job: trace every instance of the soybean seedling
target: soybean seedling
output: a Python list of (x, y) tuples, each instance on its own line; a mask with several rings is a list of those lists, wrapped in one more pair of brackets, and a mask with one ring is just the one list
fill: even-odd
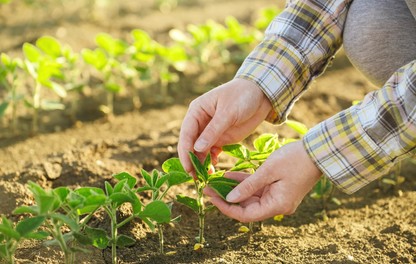
[[(250, 173), (254, 173), (274, 151), (282, 146), (284, 142), (280, 142), (277, 134), (271, 134), (267, 133), (261, 135), (253, 141), (254, 150), (250, 150), (242, 144), (235, 144), (223, 146), (224, 153), (228, 155), (238, 159), (231, 171), (249, 171)], [(249, 241), (254, 230), (254, 223), (250, 222), (248, 228), (244, 226), (239, 229), (240, 232), (248, 232), (248, 239)], [(262, 224), (263, 223), (259, 222), (259, 228), (261, 229)]]
[(12, 221), (8, 219), (4, 216), (2, 216), (2, 221), (0, 224), (0, 260), (3, 259), (8, 263), (13, 264), (15, 252), (20, 242), (27, 239), (45, 239), (48, 235), (47, 233), (42, 231), (38, 231), (38, 228), (41, 226), (45, 219), (44, 216), (38, 216), (26, 218), (19, 222), (15, 225)]
[(211, 157), (209, 153), (202, 164), (194, 153), (189, 152), (189, 156), (194, 168), (196, 176), (194, 179), (195, 188), (197, 193), (197, 199), (182, 195), (177, 195), (177, 201), (192, 209), (198, 216), (199, 224), (199, 236), (196, 238), (197, 242), (194, 246), (194, 250), (198, 250), (204, 247), (205, 240), (204, 236), (205, 222), (205, 216), (208, 211), (214, 208), (213, 206), (206, 206), (204, 200), (203, 190), (208, 186), (224, 199), (228, 194), (238, 183), (237, 181), (223, 177), (225, 172), (220, 171), (210, 174), (208, 172), (211, 167)]
[(98, 46), (95, 50), (85, 49), (81, 52), (83, 58), (86, 63), (94, 67), (99, 74), (102, 84), (102, 86), (106, 92), (107, 98), (106, 105), (100, 106), (100, 110), (110, 118), (114, 112), (114, 102), (115, 94), (119, 93), (123, 90), (123, 86), (120, 84), (123, 79), (135, 73), (132, 69), (128, 68), (126, 64), (122, 63), (122, 57), (127, 53), (128, 44), (122, 40), (113, 37), (104, 33), (96, 35), (95, 43), (96, 42)]
[[(117, 247), (127, 247), (132, 245), (135, 243), (135, 239), (126, 235), (120, 235), (118, 231), (121, 227), (138, 217), (147, 223), (154, 221), (158, 223), (165, 223), (170, 221), (170, 210), (168, 206), (161, 201), (153, 201), (144, 206), (136, 194), (138, 189), (134, 189), (138, 179), (125, 172), (117, 174), (113, 176), (119, 181), (113, 186), (108, 182), (105, 182), (105, 193), (106, 199), (102, 206), (102, 207), (110, 218), (111, 226), (111, 234), (107, 236), (107, 232), (104, 229), (85, 227), (86, 244), (91, 243), (97, 248), (104, 249), (111, 246), (112, 263), (117, 263), (118, 259), (117, 252)], [(120, 222), (117, 215), (120, 206), (125, 203), (130, 203), (132, 210), (132, 214)]]
[[(65, 263), (74, 263), (75, 259), (74, 253), (83, 249), (75, 246), (74, 243), (77, 236), (93, 214), (101, 205), (105, 198), (102, 194), (102, 190), (97, 188), (83, 188), (76, 192), (71, 191), (68, 187), (61, 187), (51, 190), (46, 190), (34, 182), (28, 182), (28, 188), (33, 194), (35, 201), (35, 205), (18, 207), (14, 211), (15, 214), (30, 214), (40, 221), (35, 224), (40, 227), (41, 224), (47, 235), (54, 239), (44, 243), (47, 245), (59, 245), (64, 254), (65, 259)], [(80, 219), (83, 214), (87, 214), (84, 218)], [(64, 232), (64, 228), (70, 231)]]
[(14, 59), (3, 52), (0, 56), (1, 61), (0, 66), (0, 85), (6, 89), (7, 95), (4, 101), (0, 105), (0, 117), (4, 116), (6, 111), (10, 106), (11, 110), (11, 123), (12, 131), (16, 133), (17, 127), (17, 108), (19, 101), (23, 100), (23, 95), (18, 93), (18, 71), (20, 67), (21, 69), (23, 64), (20, 59), (16, 58)]
[(23, 48), (23, 52), (25, 57), (24, 62), (24, 68), (34, 81), (35, 85), (32, 94), (32, 101), (25, 100), (26, 106), (27, 106), (33, 109), (32, 132), (37, 132), (39, 126), (38, 121), (39, 110), (63, 110), (65, 106), (61, 103), (44, 99), (42, 92), (43, 86), (53, 91), (58, 96), (63, 99), (68, 94), (64, 87), (57, 82), (56, 79), (63, 79), (62, 65), (57, 61), (41, 51), (39, 48), (29, 43), (24, 43)]
[[(172, 186), (178, 185), (188, 181), (192, 180), (192, 177), (187, 174), (183, 169), (178, 158), (172, 158), (165, 161), (162, 166), (164, 173), (154, 170), (150, 173), (144, 170), (141, 171), (141, 174), (145, 180), (145, 186), (137, 188), (138, 192), (149, 191), (151, 192), (151, 202), (158, 201), (163, 201), (166, 195)], [(172, 205), (167, 203), (169, 211), (163, 212), (166, 216), (163, 222), (157, 221), (150, 219), (144, 219), (153, 232), (157, 226), (159, 238), (159, 252), (164, 255), (164, 247), (163, 224), (170, 222), (178, 222), (180, 219), (180, 215), (172, 219), (171, 214)]]

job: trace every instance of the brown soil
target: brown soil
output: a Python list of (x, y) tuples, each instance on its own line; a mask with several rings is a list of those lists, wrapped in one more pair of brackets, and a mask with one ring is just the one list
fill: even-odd
[[(350, 196), (335, 192), (343, 205), (329, 205), (329, 220), (324, 221), (313, 215), (321, 210), (320, 202), (307, 197), (294, 215), (285, 217), (282, 222), (265, 221), (263, 228), (254, 234), (248, 243), (248, 235), (236, 232), (241, 224), (214, 211), (207, 215), (206, 238), (209, 244), (201, 253), (193, 251), (194, 238), (197, 233), (197, 218), (189, 209), (174, 203), (174, 215), (182, 215), (182, 222), (165, 228), (167, 256), (157, 254), (158, 242), (157, 234), (150, 232), (141, 221), (135, 220), (120, 231), (135, 237), (138, 241), (133, 247), (119, 250), (120, 263), (416, 263), (416, 178), (415, 165), (409, 160), (403, 164), (402, 174), (407, 180), (397, 190), (387, 188), (377, 182)], [(123, 171), (138, 175), (141, 168), (149, 170), (154, 168), (159, 169), (162, 162), (168, 158), (176, 156), (176, 147), (180, 124), (189, 103), (196, 95), (187, 88), (176, 93), (173, 102), (157, 108), (146, 106), (139, 112), (122, 112), (109, 122), (97, 118), (74, 127), (63, 126), (55, 132), (59, 119), (42, 133), (32, 137), (23, 136), (11, 137), (6, 133), (1, 133), (0, 146), (0, 213), (10, 216), (11, 211), (18, 205), (27, 204), (32, 201), (25, 184), (29, 180), (35, 181), (45, 187), (70, 186), (95, 186), (102, 187), (105, 180), (111, 180), (111, 175)], [(78, 50), (83, 47), (92, 45), (93, 35), (101, 31), (122, 35), (133, 28), (140, 27), (152, 32), (157, 38), (164, 39), (166, 31), (172, 27), (182, 27), (187, 23), (199, 23), (210, 17), (221, 21), (226, 15), (234, 15), (245, 21), (250, 21), (258, 8), (270, 5), (270, 1), (233, 0), (183, 1), (183, 5), (166, 14), (162, 14), (152, 6), (153, 1), (130, 1), (118, 7), (120, 16), (109, 21), (97, 20), (87, 20), (77, 5), (67, 7), (67, 13), (53, 6), (49, 18), (45, 20), (47, 8), (26, 8), (16, 4), (2, 8), (3, 25), (1, 49), (13, 53), (25, 41), (31, 41), (41, 35), (65, 31), (61, 39)], [(311, 126), (339, 111), (350, 106), (352, 100), (360, 99), (374, 87), (350, 65), (341, 51), (331, 68), (313, 84), (310, 90), (295, 106), (290, 117)], [(63, 263), (62, 255), (58, 249), (30, 241), (20, 246), (16, 256), (17, 263)], [(90, 253), (77, 255), (77, 263), (110, 263), (111, 250), (99, 250), (91, 248)], [(263, 123), (255, 133), (276, 132), (285, 136), (293, 136), (288, 129)], [(204, 84), (212, 87), (232, 77), (233, 68), (224, 76)], [(193, 187), (184, 185), (171, 192), (172, 197), (178, 192), (191, 194)], [(103, 226), (108, 225), (108, 219), (98, 217), (95, 224)], [(19, 9), (18, 15), (6, 15)], [(224, 158), (221, 163), (227, 165), (230, 161)]]

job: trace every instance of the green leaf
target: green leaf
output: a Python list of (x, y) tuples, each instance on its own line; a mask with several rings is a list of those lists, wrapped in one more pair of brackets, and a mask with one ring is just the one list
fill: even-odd
[(97, 70), (102, 71), (106, 66), (108, 62), (108, 59), (104, 51), (100, 49), (91, 50), (87, 49), (85, 49), (81, 51), (81, 53), (83, 58), (86, 63), (91, 65), (97, 69)]
[(198, 158), (194, 153), (190, 152), (189, 153), (190, 159), (196, 172), (198, 180), (202, 182), (206, 182), (209, 176), (207, 171), (203, 164), (200, 162)]
[(23, 46), (23, 52), (25, 57), (31, 62), (39, 62), (42, 57), (42, 55), (38, 48), (35, 46), (29, 43), (24, 43)]
[(49, 111), (54, 110), (63, 110), (65, 109), (65, 105), (64, 104), (59, 102), (46, 100), (43, 100), (42, 99), (40, 108), (43, 110)]
[(102, 229), (94, 228), (93, 228), (86, 226), (85, 231), (86, 235), (90, 238), (92, 242), (91, 244), (96, 247), (100, 249), (106, 249), (109, 243), (110, 239), (107, 235), (106, 231)]
[(64, 202), (65, 201), (67, 197), (70, 192), (70, 189), (67, 187), (65, 187), (61, 186), (63, 187), (58, 187), (53, 190), (53, 191), (59, 198), (61, 202)]
[(50, 36), (43, 36), (36, 41), (36, 46), (44, 52), (44, 53), (49, 55), (53, 57), (54, 58), (61, 56), (61, 44), (54, 38)]
[(104, 88), (108, 91), (114, 93), (118, 93), (122, 90), (122, 86), (116, 83), (105, 83)]
[(7, 109), (9, 105), (9, 102), (7, 101), (3, 102), (0, 104), (0, 117), (2, 117), (5, 113), (5, 112)]
[(105, 190), (107, 195), (109, 196), (114, 192), (113, 188), (109, 182), (107, 181), (105, 181)]
[(120, 181), (123, 180), (127, 179), (127, 185), (132, 189), (133, 189), (137, 182), (137, 179), (128, 173), (126, 172), (122, 172), (120, 173), (112, 176), (115, 178)]
[(205, 170), (208, 171), (209, 167), (210, 169), (211, 161), (211, 156), (212, 155), (208, 154), (205, 159), (204, 162), (203, 167), (204, 165)]
[(139, 217), (144, 217), (149, 218), (153, 220), (158, 223), (169, 223), (171, 218), (171, 212), (169, 208), (164, 202), (160, 201), (154, 201), (145, 206), (144, 210), (140, 213), (139, 212)]
[(173, 171), (168, 173), (168, 185), (169, 187), (177, 185), (190, 181), (192, 181), (193, 178), (189, 174), (181, 172), (180, 172)]
[(277, 136), (273, 134), (266, 133), (259, 136), (259, 137), (254, 140), (253, 144), (256, 150), (261, 153), (268, 152), (272, 151), (275, 145), (277, 140)]
[(137, 241), (133, 238), (129, 236), (123, 235), (121, 235), (117, 237), (117, 241), (116, 243), (117, 247), (128, 247), (134, 245), (136, 242)]
[(128, 194), (124, 193), (117, 192), (119, 193), (114, 193), (109, 197), (112, 202), (115, 203), (115, 207), (118, 207), (124, 203), (129, 202), (129, 203), (133, 202), (133, 200)]
[(55, 220), (59, 221), (65, 224), (73, 231), (78, 231), (80, 227), (77, 222), (66, 215), (65, 215), (58, 213), (54, 213), (50, 215), (51, 218)]
[(56, 197), (52, 195), (39, 195), (38, 198), (39, 213), (42, 215), (46, 214), (50, 212), (54, 206), (56, 201)]
[(163, 163), (162, 166), (163, 171), (167, 173), (174, 171), (174, 172), (178, 172), (187, 173), (183, 167), (181, 163), (179, 158), (170, 158)]
[(223, 152), (233, 157), (246, 160), (249, 158), (249, 152), (247, 148), (240, 144), (230, 144), (232, 145), (227, 145), (222, 147)]
[(23, 214), (27, 213), (28, 214), (32, 214), (36, 215), (39, 214), (39, 207), (37, 206), (21, 206), (17, 208), (13, 211), (13, 214)]
[(49, 236), (51, 235), (48, 232), (44, 231), (39, 231), (37, 232), (30, 233), (25, 236), (25, 238), (30, 239), (40, 240), (44, 240)]
[(232, 168), (231, 167), (231, 171), (242, 171), (248, 169), (256, 169), (256, 165), (253, 164), (249, 162), (243, 162), (237, 165)]
[(20, 238), (20, 234), (12, 228), (3, 224), (0, 224), (0, 234), (6, 235), (4, 236), (17, 240), (21, 239)]
[(158, 171), (154, 169), (153, 171), (152, 169), (152, 186), (156, 186), (157, 181), (159, 178), (159, 171)]
[(227, 178), (223, 177), (219, 177), (221, 178), (215, 178), (211, 180), (208, 184), (210, 188), (211, 188), (219, 195), (224, 199), (225, 199), (228, 194), (233, 188), (239, 184), (239, 182), (232, 179)]
[(178, 202), (188, 207), (194, 211), (194, 212), (198, 213), (199, 209), (198, 204), (196, 199), (183, 195), (177, 195), (176, 197)]
[(141, 169), (141, 174), (145, 180), (148, 185), (152, 187), (153, 187), (152, 177), (148, 172), (143, 169)]
[(169, 176), (168, 174), (164, 174), (166, 175), (162, 175), (157, 181), (155, 185), (156, 188), (158, 189), (168, 180)]
[(110, 56), (115, 57), (124, 54), (128, 46), (125, 42), (119, 39), (117, 39), (108, 34), (104, 33), (101, 33), (96, 36), (95, 40), (98, 46), (102, 48), (107, 51), (107, 52)]
[(149, 219), (145, 217), (141, 218), (143, 222), (145, 222), (151, 230), (153, 233), (155, 230), (155, 224)]
[(123, 191), (127, 185), (128, 188), (127, 181), (127, 179), (123, 179), (125, 180), (121, 180), (116, 184), (115, 185), (113, 191), (114, 193), (123, 192)]
[(301, 135), (305, 135), (308, 131), (308, 128), (302, 123), (295, 121), (291, 120), (287, 120), (286, 119), (285, 124), (294, 130), (299, 134)]
[(24, 237), (37, 229), (44, 223), (45, 219), (45, 217), (43, 216), (36, 216), (34, 217), (26, 218), (19, 222), (16, 226), (16, 230), (20, 235), (20, 236)]
[(80, 232), (74, 232), (73, 235), (76, 240), (82, 245), (93, 245), (93, 240), (88, 236)]

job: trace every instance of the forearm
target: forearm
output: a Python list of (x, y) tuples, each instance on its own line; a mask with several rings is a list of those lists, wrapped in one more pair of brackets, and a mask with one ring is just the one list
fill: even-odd
[(413, 61), (400, 69), (390, 78), (383, 88), (367, 95), (361, 103), (339, 113), (311, 129), (303, 139), (307, 151), (321, 171), (325, 174), (344, 192), (351, 193), (359, 189), (375, 179), (387, 173), (396, 162), (406, 157), (416, 154), (416, 61)]

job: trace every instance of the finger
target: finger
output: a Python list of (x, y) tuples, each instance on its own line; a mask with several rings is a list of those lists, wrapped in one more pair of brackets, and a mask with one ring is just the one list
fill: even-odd
[[(231, 203), (237, 203), (243, 201), (249, 197), (253, 196), (257, 192), (273, 182), (279, 180), (278, 176), (275, 170), (273, 170), (273, 164), (268, 164), (271, 163), (266, 161), (263, 165), (259, 167), (257, 171), (253, 174), (245, 179), (230, 192), (227, 196), (227, 201)], [(271, 177), (272, 174), (275, 177)]]
[(178, 146), (178, 154), (182, 164), (185, 170), (189, 172), (193, 171), (193, 167), (191, 162), (189, 158), (189, 152), (194, 152), (194, 144), (199, 135), (200, 131), (200, 127), (202, 126), (204, 122), (208, 123), (207, 122), (208, 117), (204, 117), (203, 115), (196, 114), (197, 110), (194, 110), (190, 108), (188, 112), (183, 121), (180, 132)]
[(204, 194), (210, 197), (221, 197), (211, 188), (208, 187), (204, 188), (203, 193), (204, 191)]
[(241, 182), (243, 181), (250, 176), (251, 176), (251, 174), (243, 172), (234, 171), (230, 171), (225, 173), (224, 177), (235, 180)]
[(222, 113), (218, 110), (202, 132), (195, 143), (194, 148), (195, 151), (203, 153), (207, 153), (211, 148), (232, 124), (227, 114)]
[(210, 151), (211, 154), (212, 164), (215, 165), (218, 163), (218, 156), (221, 154), (222, 150), (220, 147), (217, 147), (213, 146)]
[(211, 200), (212, 204), (216, 206), (223, 214), (229, 217), (237, 220), (241, 222), (251, 222), (260, 221), (271, 217), (278, 214), (285, 214), (285, 211), (279, 207), (280, 202), (276, 201), (269, 193), (260, 197), (251, 197), (244, 201), (239, 204), (231, 204), (226, 202), (218, 197), (212, 197)]

